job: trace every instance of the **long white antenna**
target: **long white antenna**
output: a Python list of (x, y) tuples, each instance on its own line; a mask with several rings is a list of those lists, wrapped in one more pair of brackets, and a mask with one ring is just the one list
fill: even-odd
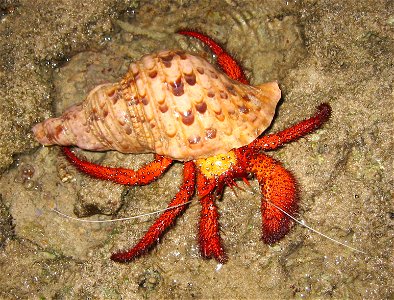
[(360, 253), (366, 254), (367, 253), (363, 251), (355, 248), (333, 238), (311, 227), (304, 222), (306, 221), (296, 219), (296, 218), (291, 215), (276, 205), (271, 202), (267, 200), (264, 200), (268, 203), (272, 205), (279, 210), (285, 214), (293, 220), (302, 226), (310, 230), (315, 233), (324, 237), (329, 240), (330, 240), (335, 243), (339, 244), (345, 247)]
[(63, 213), (56, 208), (54, 208), (51, 210), (63, 217), (69, 219), (74, 220), (79, 222), (92, 223), (104, 223), (122, 221), (130, 220), (152, 215), (156, 214), (182, 206), (188, 204), (192, 202), (192, 200), (191, 200), (184, 203), (158, 210), (151, 212), (133, 216), (129, 217), (115, 219), (103, 220), (91, 220), (83, 219), (71, 216)]
[[(343, 246), (354, 251), (364, 254), (368, 254), (367, 253), (363, 251), (348, 245), (329, 236), (311, 227), (307, 224), (306, 224), (304, 220), (299, 220), (294, 217), (287, 212), (270, 201), (266, 199), (263, 200), (265, 201), (279, 210), (297, 223), (315, 233), (333, 242)], [(250, 192), (254, 194), (258, 194), (252, 189)]]
[[(139, 218), (156, 214), (188, 204), (192, 202), (191, 200), (184, 203), (162, 209), (151, 212), (133, 216), (129, 217), (113, 219), (105, 220), (90, 220), (82, 219), (65, 214), (60, 211), (56, 207), (51, 210), (65, 218), (73, 220), (80, 222), (91, 223), (107, 223), (112, 222), (125, 221)], [(299, 220), (294, 217), (287, 212), (270, 201), (266, 199), (263, 200), (276, 208), (293, 220), (297, 223), (311, 231), (331, 241), (352, 250), (364, 254), (368, 254), (363, 251), (348, 245), (329, 236), (317, 230), (306, 224), (304, 220)], [(247, 189), (241, 189), (253, 194), (258, 195), (252, 187), (248, 186)]]

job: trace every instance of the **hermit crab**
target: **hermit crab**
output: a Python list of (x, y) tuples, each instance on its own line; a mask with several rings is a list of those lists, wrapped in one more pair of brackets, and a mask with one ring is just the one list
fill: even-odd
[[(269, 126), (274, 116), (276, 106), (281, 97), (281, 92), (276, 81), (251, 87), (239, 64), (208, 36), (192, 30), (180, 30), (180, 34), (197, 38), (209, 46), (216, 55), (218, 63), (224, 73), (216, 69), (204, 59), (181, 50), (168, 50), (144, 56), (138, 61), (131, 64), (127, 73), (119, 83), (101, 85), (93, 89), (83, 102), (70, 108), (60, 117), (48, 119), (34, 126), (33, 131), (37, 140), (44, 145), (61, 145), (68, 160), (81, 171), (94, 177), (126, 185), (145, 185), (151, 183), (163, 174), (175, 160), (183, 162), (183, 183), (166, 210), (159, 217), (135, 246), (129, 250), (116, 253), (111, 256), (114, 261), (125, 262), (135, 259), (151, 248), (186, 208), (196, 189), (202, 207), (199, 225), (199, 244), (202, 257), (213, 258), (224, 264), (227, 259), (219, 233), (218, 211), (215, 203), (226, 185), (235, 186), (238, 178), (247, 182), (251, 173), (258, 179), (263, 198), (261, 204), (263, 241), (269, 244), (275, 243), (289, 232), (292, 222), (287, 214), (295, 214), (297, 210), (296, 182), (292, 174), (277, 161), (263, 153), (276, 149), (321, 127), (330, 118), (331, 110), (329, 104), (321, 104), (313, 116), (278, 133), (261, 136), (262, 132)], [(101, 166), (78, 158), (68, 146), (72, 145), (92, 151), (115, 150), (126, 153), (155, 153), (155, 160), (136, 170)]]

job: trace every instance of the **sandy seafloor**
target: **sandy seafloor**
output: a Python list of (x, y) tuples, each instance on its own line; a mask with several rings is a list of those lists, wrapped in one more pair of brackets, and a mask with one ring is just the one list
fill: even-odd
[[(3, 172), (0, 181), (0, 299), (211, 299), (393, 299), (394, 250), (393, 245), (393, 113), (394, 4), (390, 1), (119, 1), (102, 0), (24, 1), (0, 1), (0, 165)], [(300, 196), (300, 218), (315, 229), (365, 252), (360, 253), (341, 246), (297, 224), (283, 240), (273, 246), (265, 245), (260, 239), (260, 197), (258, 192), (226, 189), (222, 201), (218, 202), (222, 236), (229, 260), (224, 266), (200, 257), (197, 242), (199, 207), (197, 198), (176, 224), (150, 253), (128, 264), (113, 263), (109, 258), (111, 252), (133, 246), (153, 221), (153, 217), (118, 223), (88, 224), (62, 218), (51, 210), (55, 207), (67, 214), (93, 220), (103, 220), (140, 214), (164, 208), (176, 192), (181, 180), (181, 164), (177, 163), (158, 181), (148, 186), (128, 188), (87, 178), (67, 163), (57, 147), (44, 148), (35, 143), (30, 130), (33, 124), (59, 113), (68, 105), (82, 100), (88, 91), (97, 84), (118, 80), (130, 62), (150, 52), (166, 48), (181, 48), (213, 59), (210, 52), (196, 41), (173, 33), (181, 27), (196, 28), (217, 39), (243, 64), (252, 84), (273, 80), (279, 81), (283, 94), (273, 125), (268, 132), (278, 131), (312, 114), (319, 103), (328, 101), (333, 109), (332, 118), (322, 129), (271, 154), (293, 172), (299, 184)], [(151, 159), (152, 155), (124, 155), (117, 153), (84, 153), (87, 158), (106, 165), (136, 167)], [(257, 183), (252, 181), (252, 189), (257, 190)]]

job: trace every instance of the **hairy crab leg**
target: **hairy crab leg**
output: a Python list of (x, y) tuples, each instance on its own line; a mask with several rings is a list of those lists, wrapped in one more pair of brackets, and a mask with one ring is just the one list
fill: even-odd
[(268, 156), (261, 153), (257, 155), (250, 155), (246, 154), (248, 161), (247, 171), (255, 174), (259, 183), (262, 194), (264, 198), (261, 203), (262, 223), (262, 238), (265, 243), (271, 244), (276, 242), (288, 233), (292, 223), (290, 218), (275, 206), (280, 208), (291, 215), (297, 212), (297, 199), (296, 182), (292, 174), (283, 167), (279, 162)]
[[(199, 240), (200, 250), (203, 257), (208, 258), (214, 257), (219, 263), (225, 263), (228, 258), (221, 244), (219, 222), (219, 214), (216, 206), (214, 202), (216, 198), (216, 194), (213, 192), (216, 186), (215, 182), (206, 178), (198, 171), (197, 187), (202, 207), (199, 225)], [(179, 30), (178, 33), (184, 35), (193, 37), (198, 39), (208, 46), (214, 53), (217, 57), (217, 63), (226, 74), (231, 78), (245, 84), (249, 83), (239, 63), (230, 55), (215, 41), (209, 37), (199, 32), (190, 30)]]
[(73, 153), (69, 147), (62, 147), (62, 150), (67, 159), (82, 172), (95, 178), (112, 181), (124, 185), (145, 185), (154, 181), (166, 171), (172, 163), (172, 159), (159, 155), (155, 155), (155, 160), (147, 164), (136, 171), (131, 169), (107, 167), (96, 164), (80, 159)]
[(199, 240), (200, 250), (203, 257), (208, 258), (214, 257), (218, 262), (224, 264), (228, 259), (223, 248), (221, 244), (221, 240), (219, 232), (219, 221), (218, 223), (219, 215), (218, 210), (214, 202), (215, 198), (214, 194), (211, 193), (206, 196), (199, 199), (202, 206), (201, 215), (199, 226)]
[(300, 122), (285, 130), (272, 134), (257, 139), (248, 146), (237, 149), (238, 155), (244, 156), (239, 160), (248, 162), (247, 170), (255, 174), (260, 184), (262, 195), (268, 201), (262, 201), (261, 208), (262, 213), (263, 235), (262, 235), (264, 242), (271, 244), (277, 241), (289, 232), (291, 224), (291, 219), (284, 213), (274, 206), (275, 205), (291, 215), (297, 212), (297, 200), (296, 183), (294, 178), (290, 172), (283, 168), (281, 164), (275, 160), (257, 151), (261, 149), (265, 151), (277, 149), (285, 144), (298, 139), (315, 130), (322, 126), (329, 118), (331, 114), (331, 107), (327, 104), (323, 103), (318, 107), (318, 111), (312, 117)]
[(257, 147), (265, 151), (273, 150), (278, 148), (282, 146), (286, 143), (294, 141), (308, 134), (321, 127), (329, 118), (331, 114), (331, 108), (329, 104), (323, 103), (318, 106), (317, 111), (314, 116), (298, 123), (285, 130), (272, 134), (267, 135), (257, 139), (249, 145), (252, 147)]
[(202, 208), (200, 217), (199, 228), (199, 239), (200, 251), (203, 257), (208, 258), (214, 257), (219, 263), (225, 263), (228, 258), (221, 243), (219, 223), (219, 215), (218, 210), (214, 202), (216, 198), (215, 187), (215, 179), (208, 179), (199, 171), (197, 175), (197, 188)]
[(243, 70), (238, 62), (230, 55), (215, 41), (211, 38), (204, 34), (196, 31), (184, 29), (176, 32), (179, 34), (192, 37), (197, 38), (211, 49), (217, 57), (217, 63), (228, 76), (233, 79), (245, 84), (249, 84), (249, 83), (245, 75)]
[(147, 231), (142, 239), (131, 249), (127, 251), (112, 254), (111, 259), (118, 262), (127, 262), (136, 258), (143, 254), (153, 246), (163, 234), (166, 230), (169, 227), (173, 224), (175, 220), (187, 207), (186, 203), (191, 199), (194, 193), (195, 179), (195, 174), (196, 172), (194, 163), (190, 161), (184, 164), (183, 175), (183, 183), (179, 191), (168, 206), (168, 208), (175, 207), (164, 212)]

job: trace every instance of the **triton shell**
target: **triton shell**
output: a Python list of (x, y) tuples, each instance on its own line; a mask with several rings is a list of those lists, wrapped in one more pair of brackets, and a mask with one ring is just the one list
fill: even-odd
[(231, 79), (223, 73), (217, 70), (203, 58), (180, 51), (170, 50), (144, 56), (138, 62), (132, 63), (123, 80), (118, 83), (100, 85), (93, 89), (82, 103), (72, 106), (61, 117), (48, 119), (34, 126), (33, 131), (38, 142), (47, 145), (74, 145), (83, 149), (96, 151), (115, 150), (125, 153), (146, 153), (151, 152), (167, 156), (174, 159), (184, 161), (217, 155), (248, 144), (258, 137), (270, 124), (274, 115), (276, 105), (282, 95), (276, 81), (256, 86), (244, 85)]

